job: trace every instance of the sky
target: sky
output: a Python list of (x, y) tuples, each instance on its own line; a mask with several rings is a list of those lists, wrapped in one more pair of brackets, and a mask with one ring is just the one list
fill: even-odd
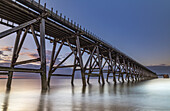
[[(150, 66), (155, 67), (159, 66), (162, 67), (166, 66), (166, 67), (170, 68), (170, 7), (170, 0), (41, 0), (41, 4), (47, 3), (47, 6), (50, 10), (52, 6), (55, 12), (57, 9), (59, 13), (62, 13), (77, 23), (84, 27), (88, 30), (94, 33), (98, 36), (111, 44), (127, 55), (133, 58), (133, 59), (146, 66)], [(0, 63), (8, 63), (11, 56), (15, 38), (15, 34), (12, 34), (8, 37), (4, 38), (0, 40)], [(27, 40), (24, 44), (20, 58), (20, 60), (25, 60), (28, 56), (33, 58), (37, 57), (36, 47), (35, 44), (30, 44), (34, 39), (28, 34)], [(51, 54), (52, 45), (46, 40), (47, 53)], [(9, 29), (9, 28), (0, 24), (0, 32)], [(61, 54), (59, 57), (58, 61), (65, 57)], [(50, 57), (47, 57), (48, 61), (50, 60)], [(64, 50), (68, 50), (65, 47)]]
[(45, 1), (50, 10), (52, 7), (60, 13), (62, 13), (71, 19), (72, 19), (86, 28), (97, 35), (101, 38), (110, 43), (115, 47), (119, 49), (126, 54), (138, 61), (144, 65), (158, 65), (163, 64), (170, 65), (170, 43), (169, 45), (170, 37), (170, 0), (41, 0), (43, 5)]

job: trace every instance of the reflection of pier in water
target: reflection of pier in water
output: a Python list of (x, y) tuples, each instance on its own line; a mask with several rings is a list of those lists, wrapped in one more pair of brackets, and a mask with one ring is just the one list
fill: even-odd
[(6, 90), (5, 97), (4, 98), (4, 102), (2, 106), (2, 110), (3, 109), (2, 111), (6, 111), (8, 110), (9, 102), (9, 100), (10, 90)]
[[(86, 86), (86, 77), (88, 84), (91, 77), (98, 77), (98, 82), (102, 81), (102, 84), (105, 84), (104, 75), (108, 75), (106, 80), (108, 83), (108, 78), (113, 78), (114, 83), (117, 83), (117, 75), (119, 81), (124, 82), (125, 80), (129, 82), (157, 78), (156, 74), (131, 58), (108, 43), (91, 33), (84, 29), (78, 24), (77, 24), (71, 20), (71, 22), (66, 16), (62, 17), (62, 14), (58, 15), (58, 10), (55, 14), (52, 7), (51, 10), (46, 8), (46, 4), (42, 5), (40, 3), (33, 0), (16, 0), (16, 2), (12, 0), (1, 0), (0, 7), (1, 12), (0, 15), (0, 23), (7, 26), (12, 27), (11, 29), (4, 31), (0, 33), (0, 39), (4, 38), (11, 34), (16, 33), (16, 37), (12, 55), (11, 66), (9, 67), (0, 67), (0, 71), (7, 71), (4, 73), (0, 73), (0, 75), (8, 75), (7, 89), (11, 87), (13, 72), (21, 72), (40, 73), (41, 79), (42, 89), (46, 90), (48, 85), (50, 87), (50, 81), (52, 76), (67, 76), (72, 78), (71, 83), (73, 84), (75, 76), (75, 71), (81, 73), (82, 80), (82, 84)], [(31, 59), (23, 61), (17, 61), (21, 53), (22, 46), (26, 40), (27, 34), (33, 37), (35, 44), (39, 57), (35, 59)], [(52, 44), (52, 50), (50, 66), (48, 73), (48, 80), (45, 78), (47, 77), (46, 70), (46, 52), (45, 41), (49, 40)], [(17, 68), (16, 66), (36, 62), (41, 62), (40, 69)], [(73, 69), (71, 74), (60, 74), (56, 73), (57, 69), (69, 68)], [(67, 47), (69, 52), (65, 52), (66, 57), (62, 60), (57, 63), (58, 58), (60, 53), (63, 52), (63, 47)], [(69, 65), (62, 65), (70, 58), (72, 59), (73, 63)], [(84, 56), (89, 58), (85, 61)]]
[[(30, 107), (30, 110), (36, 109), (36, 111), (52, 111), (60, 109), (64, 109), (78, 110), (85, 110), (83, 109), (89, 110), (87, 109), (91, 110), (91, 107), (89, 107), (90, 103), (88, 102), (90, 101), (89, 98), (94, 99), (98, 99), (99, 98), (94, 98), (96, 96), (94, 95), (99, 95), (99, 96), (104, 99), (99, 100), (101, 102), (103, 101), (104, 103), (104, 100), (105, 95), (114, 95), (114, 96), (118, 95), (127, 94), (129, 93), (129, 89), (134, 86), (138, 84), (136, 83), (129, 83), (125, 84), (120, 84), (114, 85), (116, 84), (100, 85), (91, 85), (79, 87), (74, 86), (70, 87), (71, 91), (72, 92), (68, 93), (70, 96), (69, 100), (65, 101), (65, 103), (61, 103), (57, 104), (55, 98), (56, 100), (59, 96), (57, 92), (58, 90), (62, 90), (62, 88), (54, 88), (50, 90), (46, 91), (41, 91), (39, 97), (37, 95), (37, 98), (39, 98), (38, 102), (36, 98), (33, 98), (39, 103), (32, 104), (33, 107), (27, 106), (26, 106), (27, 108)], [(11, 101), (10, 96), (10, 90), (7, 90), (5, 95), (2, 107), (3, 111), (7, 111), (9, 107), (11, 108), (15, 106), (10, 106), (11, 104), (8, 103)], [(96, 107), (96, 109), (104, 110), (105, 106), (104, 105), (106, 104), (100, 104), (100, 107), (99, 105), (95, 106), (93, 106), (93, 108)], [(16, 105), (16, 106), (17, 107), (22, 106), (22, 103), (19, 104), (21, 105)], [(117, 107), (115, 106), (109, 106), (112, 108)], [(58, 96), (56, 98), (55, 94), (56, 92)], [(66, 104), (65, 107), (65, 109), (62, 104)], [(78, 92), (75, 90), (79, 90), (80, 92), (76, 93)], [(80, 96), (80, 98), (79, 97), (77, 98), (76, 96)], [(98, 100), (94, 100), (97, 102)], [(61, 97), (59, 98), (60, 100), (61, 98)], [(81, 87), (81, 91), (80, 89)], [(65, 96), (61, 96), (63, 97)], [(93, 98), (91, 98), (92, 96)], [(16, 97), (15, 99), (17, 99)], [(82, 99), (80, 100), (78, 99)], [(65, 92), (65, 89), (64, 90)]]

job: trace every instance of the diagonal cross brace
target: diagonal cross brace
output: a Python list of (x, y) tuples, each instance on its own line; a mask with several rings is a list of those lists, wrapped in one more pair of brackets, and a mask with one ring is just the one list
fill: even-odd
[(15, 32), (22, 29), (23, 28), (24, 28), (34, 23), (38, 22), (41, 18), (41, 17), (36, 18), (38, 19), (34, 19), (25, 23), (22, 24), (13, 28), (0, 33), (0, 39)]

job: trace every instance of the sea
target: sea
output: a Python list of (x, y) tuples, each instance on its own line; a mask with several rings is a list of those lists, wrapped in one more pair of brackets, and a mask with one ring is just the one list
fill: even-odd
[(123, 83), (119, 83), (115, 84), (111, 78), (108, 83), (105, 83), (105, 85), (99, 84), (97, 79), (90, 79), (90, 83), (86, 86), (82, 86), (82, 82), (81, 79), (75, 79), (74, 87), (71, 83), (71, 79), (58, 79), (56, 78), (51, 80), (51, 86), (49, 90), (45, 91), (41, 91), (41, 84), (40, 79), (13, 79), (12, 86), (11, 90), (6, 90), (6, 85), (7, 79), (0, 79), (0, 111), (170, 111), (170, 79), (165, 79), (161, 78), (137, 82)]

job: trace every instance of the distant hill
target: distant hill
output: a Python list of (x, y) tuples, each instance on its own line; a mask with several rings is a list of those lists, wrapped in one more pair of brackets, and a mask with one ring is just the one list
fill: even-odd
[[(156, 72), (158, 74), (169, 74), (170, 76), (170, 66), (168, 65), (157, 65), (153, 66), (145, 66), (154, 72)], [(38, 78), (41, 76), (38, 74), (34, 74), (19, 72), (17, 72), (14, 74), (14, 78), (28, 78), (32, 79), (34, 78)], [(54, 73), (63, 74), (72, 74), (72, 69), (70, 68), (61, 68), (63, 69), (59, 69)], [(37, 68), (37, 69), (41, 67), (39, 65), (27, 64), (28, 65), (24, 65), (18, 66), (18, 67)], [(81, 78), (81, 73), (80, 71), (76, 71), (75, 78)], [(9, 67), (9, 63), (0, 63), (0, 66), (4, 66), (8, 67), (7, 66)], [(67, 77), (51, 77), (54, 78), (69, 78)], [(0, 78), (4, 78), (4, 77), (6, 78), (7, 76), (0, 76)], [(47, 65), (47, 70), (48, 72), (49, 68)], [(105, 78), (107, 74), (104, 74), (104, 76)]]
[(154, 72), (156, 72), (158, 74), (170, 74), (170, 66), (166, 65), (156, 65), (154, 66), (147, 66), (148, 68)]

